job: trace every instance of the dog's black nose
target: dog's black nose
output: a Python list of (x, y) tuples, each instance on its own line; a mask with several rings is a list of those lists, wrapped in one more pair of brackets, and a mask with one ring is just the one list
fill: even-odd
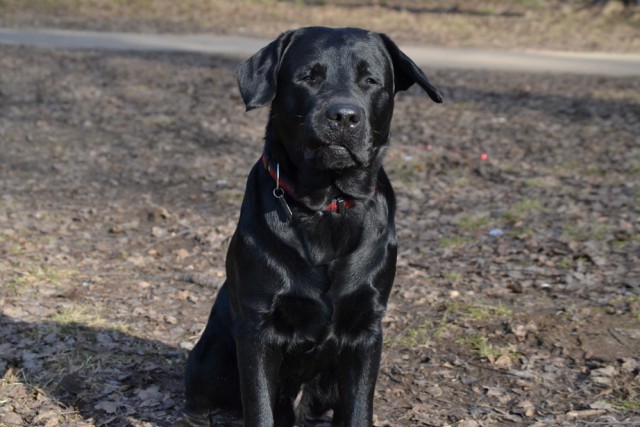
[(331, 122), (338, 125), (343, 126), (355, 127), (360, 123), (363, 115), (363, 111), (362, 108), (348, 104), (334, 104), (327, 109), (326, 114), (327, 119)]

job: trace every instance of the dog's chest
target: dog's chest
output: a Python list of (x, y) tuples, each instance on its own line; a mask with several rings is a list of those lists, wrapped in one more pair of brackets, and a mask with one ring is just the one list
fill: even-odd
[(269, 317), (268, 327), (277, 341), (286, 342), (290, 348), (299, 347), (306, 350), (319, 347), (328, 342), (334, 342), (340, 345), (345, 342), (353, 343), (370, 341), (380, 330), (380, 321), (384, 313), (384, 307), (379, 300), (378, 293), (372, 286), (363, 285), (350, 292), (341, 294), (329, 292), (322, 294), (318, 293), (314, 294), (289, 293), (275, 297)]
[(375, 236), (361, 221), (350, 222), (348, 218), (325, 218), (315, 221), (297, 235), (301, 247), (298, 252), (300, 259), (284, 262), (289, 271), (287, 275), (289, 284), (274, 296), (271, 306), (268, 325), (276, 337), (294, 347), (300, 345), (304, 347), (315, 346), (327, 341), (357, 343), (372, 340), (380, 331), (380, 321), (384, 313), (384, 301), (378, 289), (378, 272), (386, 269), (390, 261), (379, 239), (373, 242), (362, 238), (363, 234)]
[(295, 237), (293, 241), (297, 242), (297, 248), (300, 256), (309, 266), (327, 265), (336, 260), (356, 251), (362, 244), (363, 225), (354, 220), (355, 214), (351, 212), (341, 214), (327, 213), (308, 218), (301, 228), (295, 231)]

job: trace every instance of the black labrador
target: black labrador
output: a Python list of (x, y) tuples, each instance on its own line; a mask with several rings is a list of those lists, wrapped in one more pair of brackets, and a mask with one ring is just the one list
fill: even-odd
[(354, 28), (311, 27), (285, 32), (237, 68), (237, 80), (247, 111), (271, 103), (263, 155), (250, 172), (237, 228), (229, 246), (226, 263), (227, 278), (218, 295), (202, 337), (189, 355), (186, 372), (186, 405), (182, 423), (193, 425), (209, 425), (211, 412), (221, 410), (241, 412), (246, 426), (282, 426), (305, 425), (333, 411), (333, 425), (372, 426), (374, 389), (380, 362), (382, 339), (381, 323), (395, 275), (397, 245), (394, 221), (394, 193), (381, 164), (388, 147), (395, 93), (418, 83), (436, 103), (443, 99), (422, 71), (386, 35)]

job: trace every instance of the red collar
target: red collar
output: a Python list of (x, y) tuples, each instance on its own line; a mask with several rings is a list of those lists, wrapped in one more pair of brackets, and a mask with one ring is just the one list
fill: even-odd
[[(295, 196), (294, 187), (290, 180), (283, 176), (282, 175), (278, 176), (278, 164), (269, 159), (265, 150), (262, 156), (262, 162), (265, 169), (276, 183), (276, 190), (279, 186), (291, 199), (298, 201), (298, 200)], [(336, 198), (321, 210), (324, 211), (341, 213), (346, 209), (353, 207), (356, 204), (354, 199), (338, 197)]]

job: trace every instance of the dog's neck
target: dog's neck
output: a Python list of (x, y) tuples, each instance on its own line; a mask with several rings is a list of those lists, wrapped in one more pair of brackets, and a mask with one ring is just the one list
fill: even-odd
[(261, 161), (264, 168), (274, 180), (275, 188), (281, 188), (290, 199), (313, 211), (330, 211), (339, 213), (357, 204), (359, 200), (370, 199), (376, 192), (377, 170), (366, 169), (331, 171), (333, 170), (320, 170), (312, 168), (297, 168), (292, 165), (281, 145), (266, 143)]

